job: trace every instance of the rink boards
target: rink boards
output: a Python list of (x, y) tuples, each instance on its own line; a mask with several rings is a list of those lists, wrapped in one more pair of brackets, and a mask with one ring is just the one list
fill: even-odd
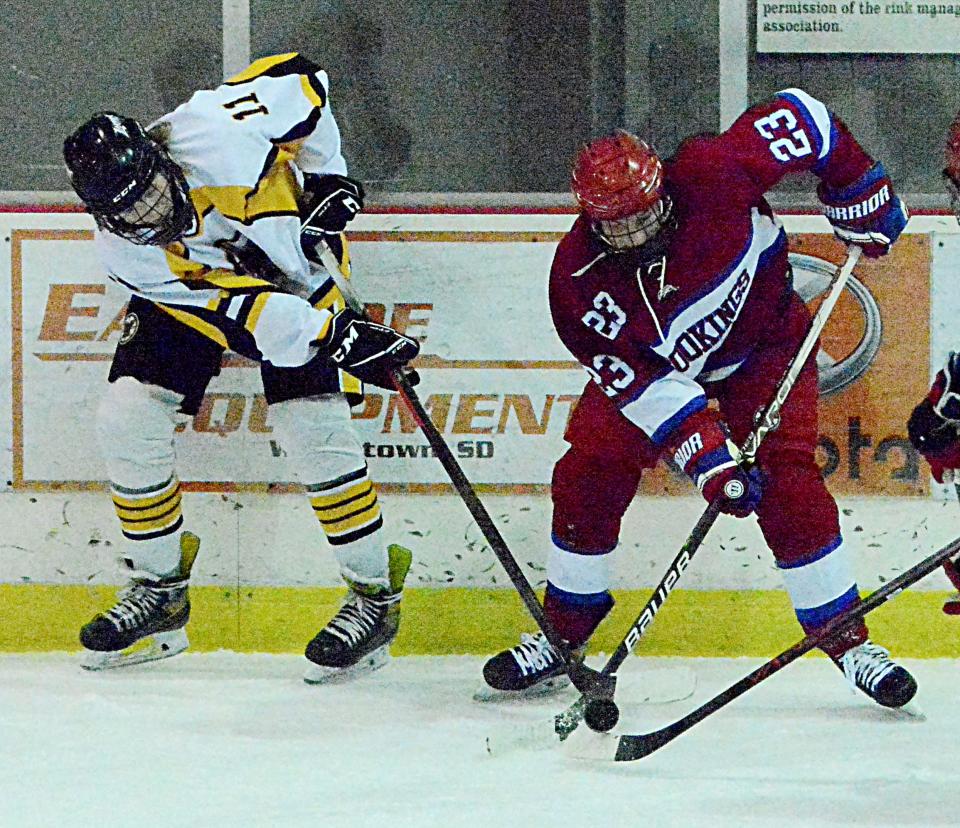
[[(363, 215), (351, 236), (356, 286), (374, 314), (422, 340), (420, 395), (533, 584), (540, 585), (549, 531), (549, 470), (563, 450), (562, 429), (586, 378), (552, 332), (546, 306), (545, 278), (556, 241), (573, 219), (568, 213), (393, 213)], [(72, 648), (76, 626), (108, 599), (120, 537), (94, 442), (93, 416), (122, 320), (125, 293), (104, 280), (92, 251), (90, 219), (81, 213), (1, 212), (4, 274), (0, 315), (11, 335), (0, 344), (0, 414), (4, 443), (0, 520), (6, 531), (0, 549), (0, 650)], [(960, 235), (953, 217), (917, 216), (889, 258), (857, 267), (858, 289), (844, 296), (825, 334), (821, 370), (829, 391), (822, 400), (820, 460), (842, 508), (844, 536), (854, 551), (861, 588), (872, 589), (958, 534), (960, 511), (949, 491), (932, 485), (905, 437), (905, 420), (946, 351), (956, 345)], [(284, 448), (274, 437), (254, 364), (228, 357), (198, 416), (184, 423), (178, 442), (187, 521), (202, 537), (192, 634), (195, 648), (282, 651), (299, 649), (336, 603), (338, 576), (314, 519), (286, 469)], [(388, 537), (415, 550), (410, 599), (398, 647), (407, 652), (487, 652), (513, 638), (526, 620), (501, 568), (396, 396), (375, 391), (354, 417), (383, 500)], [(754, 523), (720, 519), (643, 648), (652, 655), (761, 655), (797, 636), (781, 582)], [(605, 625), (615, 641), (694, 523), (703, 505), (685, 482), (661, 467), (646, 480), (627, 517), (614, 565), (622, 622)], [(947, 581), (936, 575), (883, 610), (884, 639), (910, 655), (960, 655), (937, 609)], [(814, 304), (824, 284), (821, 270), (842, 261), (843, 251), (820, 216), (785, 216), (784, 222), (800, 262), (797, 287)]]

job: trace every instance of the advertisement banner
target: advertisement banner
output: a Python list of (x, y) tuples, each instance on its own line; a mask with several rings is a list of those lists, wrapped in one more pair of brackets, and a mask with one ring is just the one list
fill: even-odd
[[(904, 234), (886, 257), (877, 260), (861, 259), (821, 338), (821, 352), (818, 358), (821, 386), (819, 460), (831, 490), (838, 495), (913, 495), (927, 492), (928, 473), (906, 436), (906, 423), (914, 406), (925, 395), (928, 385), (930, 294), (930, 239), (924, 234)], [(822, 276), (816, 276), (816, 259), (842, 264), (836, 241), (824, 235), (804, 234), (790, 236), (796, 287), (813, 309), (826, 285)]]
[[(419, 395), (469, 477), (482, 490), (510, 493), (546, 492), (554, 463), (566, 448), (561, 434), (587, 378), (553, 332), (547, 305), (546, 280), (558, 232), (384, 231), (353, 234), (351, 250), (357, 290), (374, 316), (422, 341)], [(11, 262), (13, 485), (15, 489), (100, 488), (105, 474), (95, 442), (94, 419), (113, 349), (121, 332), (126, 293), (102, 277), (88, 230), (15, 229), (11, 235)], [(832, 489), (841, 494), (922, 495), (927, 479), (905, 437), (905, 419), (927, 384), (930, 252), (926, 235), (907, 235), (883, 261), (862, 263), (826, 329), (820, 361), (822, 390), (820, 458)], [(255, 364), (229, 354), (198, 415), (182, 421), (177, 445), (181, 477), (193, 489), (285, 490), (290, 480), (283, 447), (274, 435)], [(372, 388), (364, 404), (353, 412), (374, 478), (386, 491), (429, 492), (448, 485), (447, 476), (396, 395)], [(791, 236), (796, 286), (813, 308), (844, 251), (830, 235), (804, 233)], [(642, 483), (645, 493), (690, 492), (686, 481), (660, 467)]]

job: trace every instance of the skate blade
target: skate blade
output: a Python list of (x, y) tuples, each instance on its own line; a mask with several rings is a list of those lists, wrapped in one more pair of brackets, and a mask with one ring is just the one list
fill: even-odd
[(886, 708), (893, 718), (907, 721), (918, 722), (923, 722), (927, 720), (927, 717), (923, 710), (917, 705), (915, 701), (912, 700), (899, 708)]
[(564, 674), (543, 681), (529, 688), (517, 691), (499, 690), (484, 684), (475, 691), (473, 695), (474, 701), (483, 702), (497, 702), (540, 698), (560, 692), (571, 685), (568, 675)]
[(177, 655), (188, 648), (189, 642), (185, 629), (176, 630), (154, 634), (144, 638), (125, 650), (112, 652), (84, 650), (81, 656), (81, 667), (86, 670), (97, 671), (129, 666), (168, 658)]
[(343, 683), (349, 682), (379, 669), (386, 665), (390, 661), (389, 645), (384, 645), (372, 651), (351, 666), (341, 668), (318, 665), (310, 662), (303, 676), (303, 682), (312, 685)]

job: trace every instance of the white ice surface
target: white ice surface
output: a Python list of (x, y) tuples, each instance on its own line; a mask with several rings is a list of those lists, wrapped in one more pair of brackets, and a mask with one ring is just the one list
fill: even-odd
[[(931, 826), (960, 824), (960, 723), (957, 700), (960, 672), (957, 661), (907, 661), (921, 685), (917, 700), (927, 719), (909, 719), (883, 710), (852, 693), (836, 669), (822, 658), (794, 664), (647, 759), (632, 763), (590, 763), (568, 757), (561, 748), (518, 746), (511, 739), (573, 702), (574, 693), (532, 703), (491, 705), (471, 701), (483, 660), (465, 657), (399, 658), (379, 672), (348, 685), (311, 687), (300, 682), (302, 660), (293, 656), (185, 654), (168, 661), (100, 674), (82, 673), (74, 655), (0, 656), (0, 825), (7, 826), (384, 826), (604, 828), (608, 826)], [(623, 731), (639, 732), (674, 719), (752, 669), (755, 660), (649, 659), (658, 667), (692, 668), (697, 677), (695, 698), (667, 704), (635, 704), (644, 660), (631, 660), (618, 688)], [(504, 751), (487, 752), (487, 737)]]

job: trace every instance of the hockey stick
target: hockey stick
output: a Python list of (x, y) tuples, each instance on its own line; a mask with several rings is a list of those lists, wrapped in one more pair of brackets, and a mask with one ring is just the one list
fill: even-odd
[(605, 758), (617, 761), (634, 761), (648, 756), (788, 665), (857, 621), (938, 568), (960, 551), (959, 537), (872, 593), (858, 605), (848, 610), (764, 664), (690, 713), (667, 726), (644, 734), (618, 736), (614, 744), (607, 736), (604, 742), (604, 755), (599, 754), (597, 744), (590, 745), (589, 752), (593, 758)]
[[(754, 430), (747, 436), (741, 449), (742, 462), (748, 465), (754, 463), (761, 443), (767, 434), (779, 426), (781, 409), (811, 353), (862, 252), (860, 246), (850, 246), (846, 261), (833, 278), (830, 290), (812, 319), (806, 336), (784, 373), (771, 400), (764, 409), (757, 411)], [(649, 600), (599, 674), (608, 677), (615, 689), (615, 673), (625, 659), (629, 656), (673, 589), (720, 513), (720, 499), (709, 504), (671, 564)], [(589, 698), (582, 690), (582, 695), (574, 704), (554, 717), (554, 730), (562, 742), (577, 728), (584, 717), (591, 702), (601, 701), (607, 705), (605, 721), (598, 719), (598, 729), (609, 730), (616, 722), (618, 714), (610, 696)]]
[[(455, 489), (472, 515), (485, 539), (500, 562), (528, 610), (550, 643), (559, 654), (575, 687), (584, 694), (607, 696), (613, 693), (613, 680), (586, 666), (578, 659), (572, 657), (569, 646), (556, 632), (545, 615), (542, 605), (486, 509), (480, 500), (448, 445), (430, 418), (416, 392), (403, 372), (395, 369), (390, 375), (401, 398), (413, 416), (448, 475)], [(366, 318), (365, 308), (342, 273), (338, 260), (326, 243), (322, 241), (316, 247), (323, 264), (351, 309)]]

